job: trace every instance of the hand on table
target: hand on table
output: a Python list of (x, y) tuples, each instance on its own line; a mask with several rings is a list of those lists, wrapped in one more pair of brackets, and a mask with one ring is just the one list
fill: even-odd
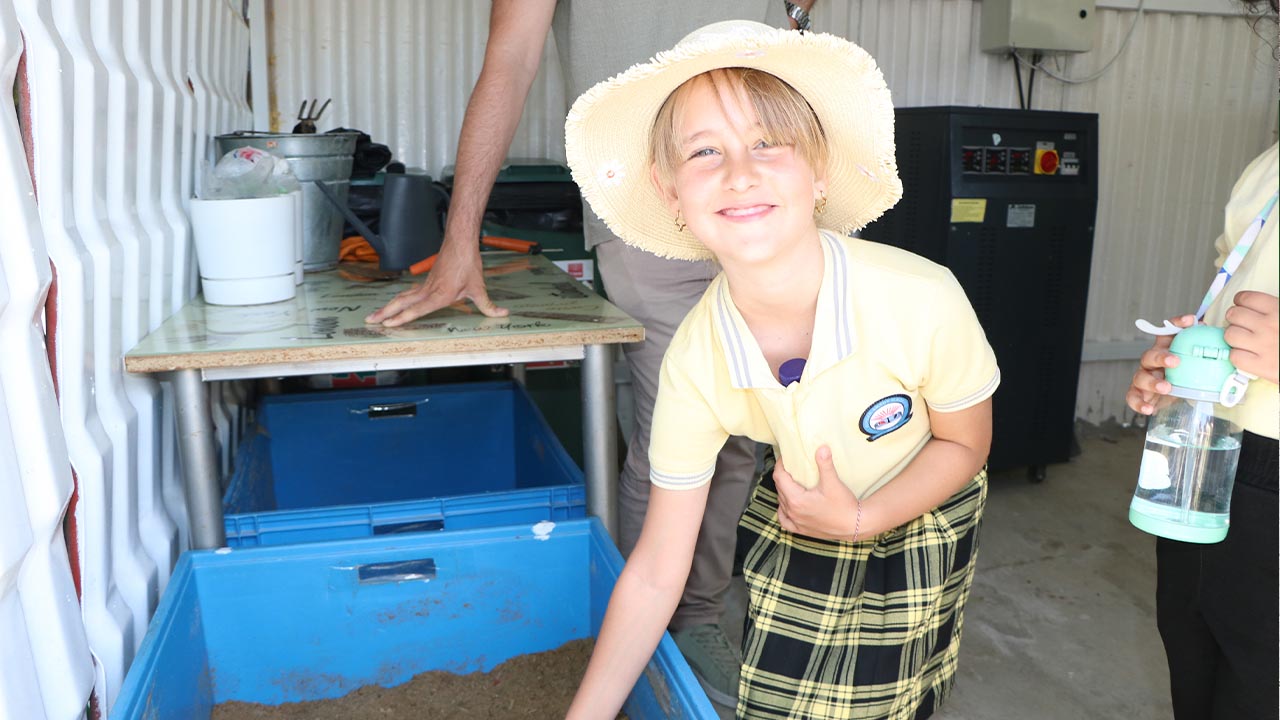
[(1237, 369), (1272, 382), (1276, 383), (1280, 374), (1280, 303), (1277, 296), (1255, 291), (1243, 291), (1236, 294), (1233, 299), (1234, 304), (1226, 313), (1225, 339), (1232, 348), (1230, 359)]
[(810, 490), (795, 481), (785, 469), (781, 457), (777, 457), (773, 475), (779, 501), (778, 516), (781, 527), (787, 531), (815, 538), (846, 541), (853, 537), (857, 515), (857, 501), (851, 490), (839, 480), (828, 446), (821, 446), (815, 455), (819, 472), (819, 484)]
[(424, 282), (398, 294), (386, 305), (365, 318), (365, 323), (380, 323), (388, 327), (399, 326), (459, 301), (470, 300), (487, 317), (505, 317), (509, 311), (495, 305), (488, 296), (485, 286), (478, 243), (446, 242), (440, 252), (439, 259)]

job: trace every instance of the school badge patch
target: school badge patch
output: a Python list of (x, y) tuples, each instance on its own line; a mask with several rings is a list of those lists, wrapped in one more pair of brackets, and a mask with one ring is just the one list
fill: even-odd
[(912, 416), (912, 402), (910, 397), (904, 394), (895, 394), (879, 400), (868, 407), (861, 416), (859, 426), (861, 431), (868, 436), (867, 441), (874, 441), (907, 424)]

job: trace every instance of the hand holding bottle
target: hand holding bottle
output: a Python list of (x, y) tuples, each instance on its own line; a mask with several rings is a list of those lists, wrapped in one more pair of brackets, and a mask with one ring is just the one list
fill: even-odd
[[(1168, 351), (1174, 335), (1167, 334), (1156, 337), (1155, 344), (1141, 355), (1139, 368), (1135, 373), (1130, 387), (1126, 394), (1126, 402), (1133, 411), (1145, 415), (1152, 415), (1156, 409), (1154, 404), (1159, 396), (1167, 394), (1172, 386), (1164, 379), (1164, 371), (1168, 368), (1176, 367), (1179, 361), (1176, 355)], [(1189, 314), (1169, 319), (1169, 322), (1179, 328), (1187, 328), (1195, 324), (1195, 317)]]

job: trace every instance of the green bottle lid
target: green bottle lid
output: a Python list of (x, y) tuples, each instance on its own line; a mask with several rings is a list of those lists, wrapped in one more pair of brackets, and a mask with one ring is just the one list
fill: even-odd
[(1225, 341), (1223, 328), (1205, 325), (1196, 325), (1179, 332), (1173, 340), (1169, 350), (1180, 358), (1179, 366), (1165, 370), (1165, 378), (1176, 388), (1215, 393), (1220, 393), (1226, 381), (1237, 371), (1229, 359), (1230, 347)]

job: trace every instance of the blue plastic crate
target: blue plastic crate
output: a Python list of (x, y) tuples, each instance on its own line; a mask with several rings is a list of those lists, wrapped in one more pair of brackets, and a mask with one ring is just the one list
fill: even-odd
[[(395, 687), (425, 670), (486, 671), (517, 655), (545, 651), (597, 633), (623, 561), (596, 518), (557, 523), (546, 539), (539, 540), (530, 528), (504, 527), (277, 547), (185, 553), (180, 560), (111, 713), (127, 720), (208, 719), (214, 704), (231, 700), (269, 704), (340, 697), (367, 683)], [(665, 635), (624, 709), (632, 720), (715, 718), (715, 712), (670, 637)]]
[(521, 385), (510, 381), (417, 387), (322, 392), (265, 397), (258, 411), (259, 428), (243, 443), (223, 502), (228, 547), (292, 544), (426, 530), (459, 529), (585, 517), (584, 478)]

